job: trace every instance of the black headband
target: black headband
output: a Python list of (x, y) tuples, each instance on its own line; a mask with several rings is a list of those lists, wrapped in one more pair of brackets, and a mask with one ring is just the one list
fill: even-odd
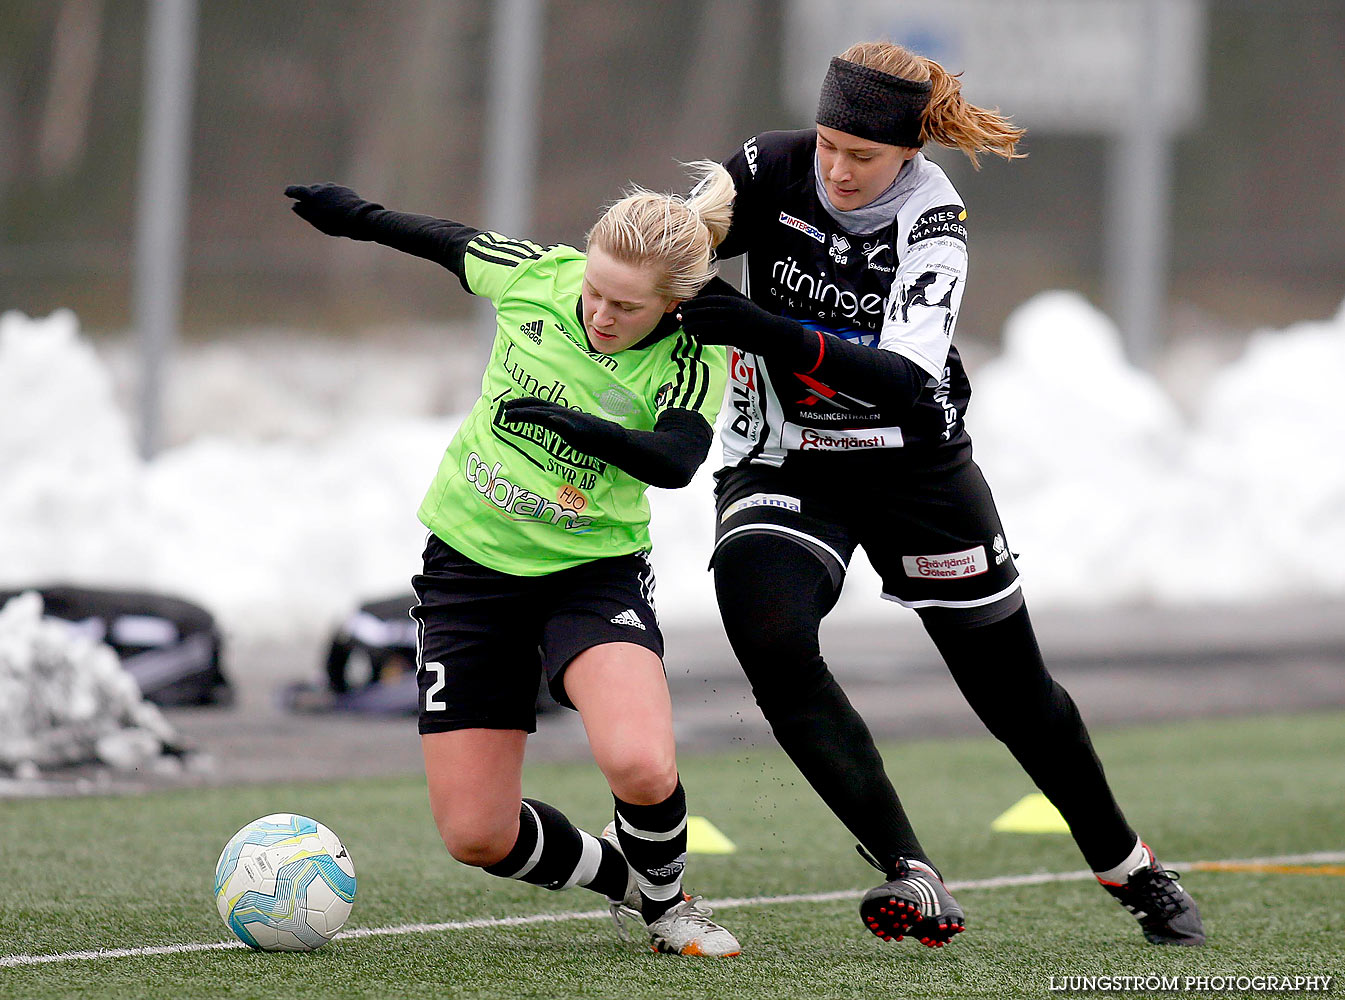
[(929, 102), (932, 86), (930, 81), (917, 82), (892, 75), (873, 68), (833, 57), (822, 85), (816, 120), (819, 124), (873, 141), (897, 146), (917, 148), (922, 146), (921, 127), (923, 113)]

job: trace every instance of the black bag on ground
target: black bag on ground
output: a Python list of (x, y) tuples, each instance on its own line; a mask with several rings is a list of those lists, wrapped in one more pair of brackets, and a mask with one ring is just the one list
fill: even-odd
[[(309, 684), (292, 685), (282, 694), (286, 706), (295, 711), (350, 711), (377, 714), (417, 714), (419, 705), (417, 677), (417, 623), (409, 614), (418, 601), (412, 592), (364, 602), (339, 625), (331, 639), (325, 663), (326, 689)], [(551, 697), (544, 680), (539, 689), (537, 708), (539, 714), (559, 707)]]
[(409, 593), (363, 603), (343, 621), (331, 638), (325, 668), (330, 709), (385, 714), (415, 714), (418, 709), (418, 689), (416, 675), (416, 623), (409, 614), (417, 599)]
[(23, 592), (36, 591), (43, 599), (44, 615), (72, 623), (83, 635), (112, 647), (124, 668), (137, 682), (145, 699), (161, 706), (229, 704), (234, 695), (222, 668), (222, 639), (212, 615), (202, 607), (179, 598), (156, 593), (62, 585), (50, 585), (0, 591), (0, 605)]

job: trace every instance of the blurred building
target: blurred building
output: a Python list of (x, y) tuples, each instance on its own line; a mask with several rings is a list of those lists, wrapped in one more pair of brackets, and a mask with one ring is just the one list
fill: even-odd
[[(471, 322), (473, 308), (456, 283), (430, 264), (315, 235), (291, 216), (281, 192), (287, 183), (337, 179), (390, 206), (473, 221), (480, 218), (491, 5), (483, 0), (270, 0), (266, 3), (200, 5), (184, 324), (191, 337), (242, 326), (292, 326), (346, 332), (405, 322)], [(1238, 332), (1333, 313), (1345, 297), (1345, 28), (1345, 4), (1297, 0), (1209, 0), (1202, 116), (1175, 143), (1167, 336), (1198, 330)], [(600, 207), (630, 182), (672, 190), (684, 183), (678, 160), (724, 156), (753, 131), (805, 126), (782, 87), (785, 3), (772, 0), (547, 0), (543, 38), (534, 239), (579, 242)], [(0, 305), (38, 315), (69, 305), (92, 332), (123, 330), (130, 324), (137, 156), (141, 113), (145, 4), (128, 0), (9, 0), (0, 9)], [(974, 173), (959, 154), (936, 153), (972, 208), (974, 269), (959, 329), (961, 340), (993, 342), (1008, 311), (1040, 289), (1074, 287), (1101, 303), (1106, 143), (1099, 135), (1029, 134), (1026, 161), (991, 161)]]

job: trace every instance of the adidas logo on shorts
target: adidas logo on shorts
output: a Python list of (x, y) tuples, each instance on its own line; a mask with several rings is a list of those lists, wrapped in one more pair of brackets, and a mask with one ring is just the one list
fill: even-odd
[(646, 631), (646, 627), (639, 617), (633, 609), (628, 609), (609, 620), (614, 624), (624, 625), (638, 628)]

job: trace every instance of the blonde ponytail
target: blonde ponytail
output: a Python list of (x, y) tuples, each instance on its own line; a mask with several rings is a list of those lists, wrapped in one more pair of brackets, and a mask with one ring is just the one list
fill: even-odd
[(732, 220), (732, 206), (736, 191), (730, 174), (714, 161), (696, 161), (686, 165), (698, 179), (690, 195), (657, 194), (638, 187), (607, 209), (588, 234), (587, 247), (601, 249), (619, 261), (653, 268), (656, 273), (655, 292), (671, 300), (681, 300), (695, 295), (714, 275), (713, 250), (727, 236)]
[(707, 228), (711, 249), (717, 247), (727, 236), (731, 226), (733, 214), (732, 210), (736, 192), (732, 177), (720, 164), (706, 159), (684, 164), (698, 179), (687, 198), (688, 207), (698, 214), (701, 221)]

